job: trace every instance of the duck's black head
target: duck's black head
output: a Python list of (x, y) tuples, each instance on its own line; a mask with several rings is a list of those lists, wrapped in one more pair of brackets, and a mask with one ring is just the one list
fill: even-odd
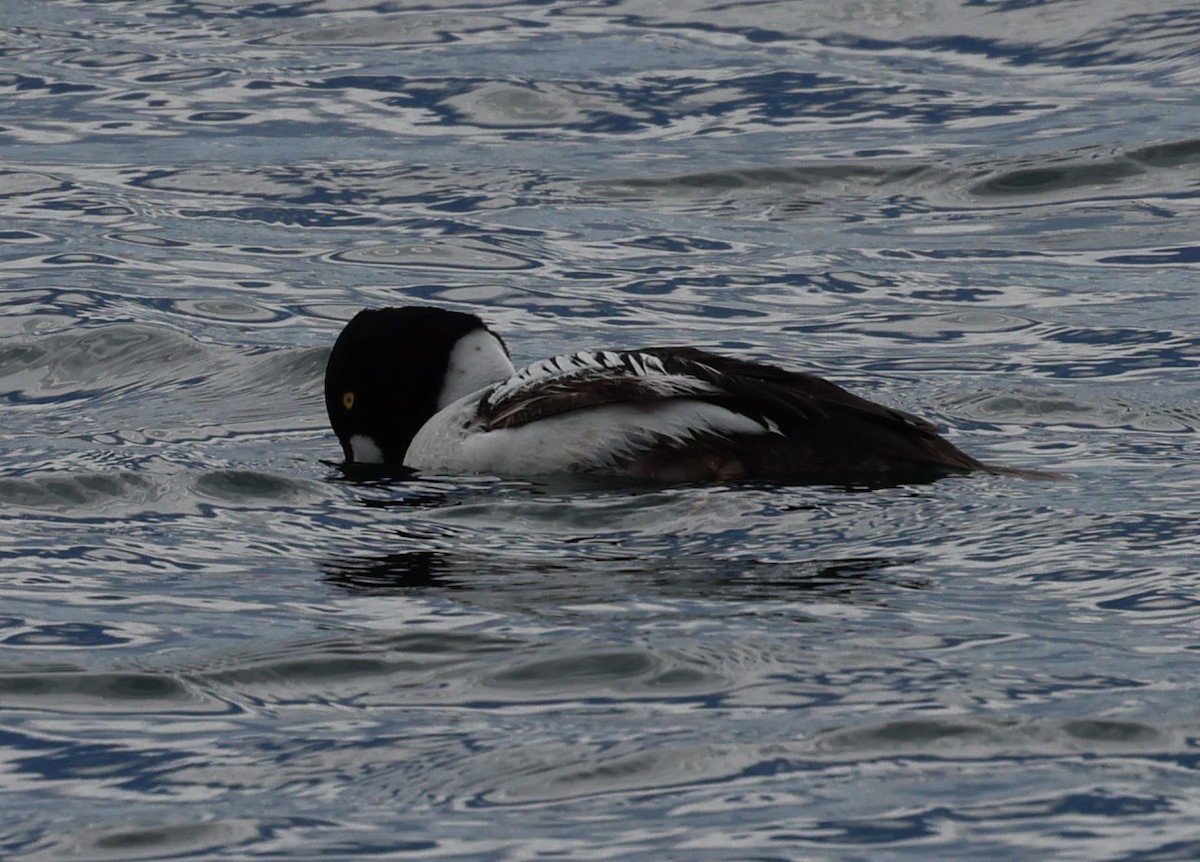
[[(347, 463), (374, 463), (399, 468), (413, 436), (430, 417), (450, 402), (511, 371), (502, 341), (489, 331), (478, 316), (423, 306), (361, 310), (344, 328), (330, 353), (325, 376), (325, 399), (330, 422), (342, 446)], [(472, 345), (472, 355), (497, 353), (509, 370), (465, 367), (463, 343)], [(491, 348), (480, 352), (479, 343)]]

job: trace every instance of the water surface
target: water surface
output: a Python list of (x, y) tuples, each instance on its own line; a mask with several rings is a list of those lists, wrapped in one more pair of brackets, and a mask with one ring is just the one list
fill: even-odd
[[(0, 84), (0, 399), (0, 855), (12, 860), (401, 858), (858, 859), (1187, 859), (1198, 855), (1195, 691), (1200, 355), (1194, 294), (1200, 178), (1194, 59), (1200, 16), (1179, 2), (975, 2), (753, 3), (229, 4), (157, 1), (19, 4), (6, 11)], [(732, 486), (637, 488), (431, 476), (405, 482), (346, 481), (320, 397), (324, 361), (341, 325), (361, 306), (421, 302), (483, 314), (522, 362), (581, 347), (687, 343), (818, 372), (871, 398), (927, 416), (982, 460), (1070, 472), (1067, 483), (983, 475), (883, 488)]]

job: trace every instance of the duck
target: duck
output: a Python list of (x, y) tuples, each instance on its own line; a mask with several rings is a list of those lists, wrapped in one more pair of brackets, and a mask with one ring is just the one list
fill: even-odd
[(327, 412), (349, 468), (365, 466), (409, 473), (451, 475), (482, 474), (510, 478), (576, 474), (675, 483), (763, 480), (809, 483), (846, 483), (933, 478), (976, 471), (1010, 472), (978, 461), (941, 436), (934, 425), (918, 416), (867, 400), (813, 374), (683, 346), (581, 351), (553, 357), (516, 369), (505, 341), (476, 314), (427, 306), (361, 309), (344, 327), (330, 351), (323, 385)]

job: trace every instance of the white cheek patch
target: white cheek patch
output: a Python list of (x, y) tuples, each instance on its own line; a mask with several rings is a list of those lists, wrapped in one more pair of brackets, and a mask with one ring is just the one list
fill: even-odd
[(384, 464), (383, 453), (376, 443), (367, 435), (355, 434), (349, 440), (352, 458), (355, 463), (378, 464)]

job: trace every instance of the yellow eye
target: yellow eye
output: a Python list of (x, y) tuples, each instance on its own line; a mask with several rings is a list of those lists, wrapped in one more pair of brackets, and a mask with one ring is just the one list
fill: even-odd
[(347, 410), (351, 410), (354, 404), (355, 398), (355, 393), (352, 391), (348, 391), (343, 394), (342, 401), (343, 407)]

